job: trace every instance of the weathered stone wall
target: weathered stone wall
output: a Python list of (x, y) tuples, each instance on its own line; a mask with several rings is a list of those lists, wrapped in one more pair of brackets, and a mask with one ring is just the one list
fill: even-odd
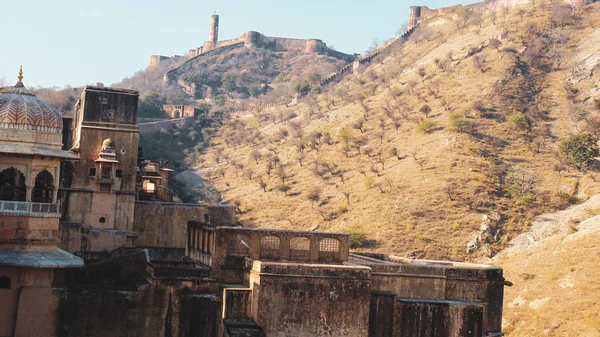
[(0, 289), (0, 336), (12, 336), (14, 332), (14, 328), (17, 315), (17, 311), (20, 288), (19, 283), (19, 275), (17, 267), (5, 266), (0, 266), (0, 277), (7, 277), (11, 283), (11, 289)]
[[(55, 336), (51, 328), (56, 326), (56, 321), (51, 319), (56, 309), (56, 304), (50, 287), (54, 276), (54, 269), (17, 267), (2, 265), (0, 269), (0, 277), (8, 277), (10, 281), (10, 289), (0, 289), (0, 336), (16, 336), (20, 337), (33, 336)], [(28, 334), (28, 332), (41, 332), (39, 333)], [(46, 322), (38, 320), (46, 318)]]
[(404, 43), (408, 38), (414, 31), (414, 27), (403, 33), (400, 37), (389, 40), (385, 44), (365, 55), (357, 58), (351, 63), (349, 63), (336, 72), (333, 73), (321, 80), (320, 85), (323, 86), (327, 85), (330, 83), (339, 81), (346, 75), (350, 73), (357, 73), (362, 65), (366, 64), (372, 61), (372, 59), (381, 54), (381, 53), (398, 44)]
[[(297, 231), (243, 228), (244, 227), (219, 227), (191, 224), (191, 230), (188, 234), (191, 242), (188, 246), (188, 256), (208, 264), (212, 269), (210, 276), (225, 283), (242, 283), (240, 271), (241, 265), (246, 257), (256, 260), (287, 261), (305, 263), (323, 263), (340, 264), (348, 260), (349, 242), (348, 234)], [(203, 244), (208, 236), (208, 247)]]
[(52, 337), (56, 336), (59, 316), (60, 294), (59, 290), (47, 287), (25, 287), (21, 289), (19, 297), (18, 315), (16, 322), (15, 337), (26, 337), (37, 336)]
[(219, 323), (219, 316), (221, 305), (219, 298), (214, 295), (201, 294), (207, 290), (200, 285), (185, 287), (179, 284), (171, 285), (160, 283), (156, 286), (136, 291), (129, 291), (70, 289), (65, 290), (61, 296), (61, 310), (58, 331), (59, 337), (126, 337), (133, 336), (156, 337), (194, 337), (215, 336)]
[(179, 55), (169, 56), (155, 55), (151, 55), (150, 58), (150, 62), (148, 68), (150, 70), (155, 68), (159, 66), (161, 62), (172, 61), (177, 61), (186, 56), (184, 56)]
[[(497, 333), (501, 332), (502, 307), (504, 291), (504, 281), (502, 269), (498, 267), (461, 263), (427, 261), (387, 263), (376, 263), (377, 260), (363, 257), (355, 260), (356, 255), (351, 255), (351, 261), (366, 265), (372, 268), (372, 286), (375, 291), (388, 291), (396, 294), (399, 298), (439, 300), (469, 302), (475, 302), (485, 304), (483, 327), (485, 333)], [(389, 257), (391, 262), (395, 257)]]
[(391, 292), (372, 291), (371, 295), (369, 321), (369, 337), (393, 337), (394, 317), (394, 308), (396, 300), (396, 295)]
[(155, 132), (164, 131), (169, 131), (179, 125), (183, 125), (188, 122), (192, 121), (192, 117), (184, 117), (182, 118), (175, 118), (173, 119), (139, 124), (139, 130), (140, 134), (150, 134)]
[(395, 303), (394, 314), (394, 336), (429, 337), (443, 337), (482, 336), (483, 316), (484, 306), (480, 304), (451, 301), (437, 301), (427, 300), (397, 299)]
[(368, 330), (370, 295), (370, 268), (357, 266), (308, 265), (279, 263), (271, 263), (260, 261), (254, 261), (250, 278), (250, 286), (253, 292), (252, 301), (252, 313), (254, 320), (269, 337), (288, 337), (355, 336), (368, 336)]
[(80, 252), (104, 252), (109, 253), (116, 249), (123, 247), (133, 247), (133, 241), (138, 235), (132, 231), (97, 228), (80, 224), (82, 223), (61, 222), (59, 231), (61, 244), (60, 248), (71, 253)]
[(139, 235), (134, 244), (137, 246), (187, 248), (187, 230), (189, 221), (205, 222), (205, 215), (207, 215), (210, 223), (216, 226), (230, 226), (234, 224), (235, 220), (235, 206), (223, 205), (225, 206), (155, 202), (150, 202), (136, 201), (135, 206), (134, 225), (132, 229)]

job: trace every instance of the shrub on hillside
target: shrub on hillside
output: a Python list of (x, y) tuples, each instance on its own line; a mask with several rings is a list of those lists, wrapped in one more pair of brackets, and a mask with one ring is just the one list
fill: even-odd
[(148, 92), (141, 97), (139, 105), (138, 114), (140, 117), (153, 118), (165, 118), (166, 116), (163, 110), (163, 106), (166, 102), (165, 98), (155, 92)]
[(461, 113), (457, 112), (450, 114), (449, 121), (449, 126), (451, 130), (458, 132), (468, 132), (471, 128), (471, 122)]
[(420, 133), (430, 133), (434, 131), (438, 127), (438, 123), (435, 120), (431, 119), (424, 119), (420, 121), (416, 127), (416, 131)]
[(352, 229), (344, 231), (344, 233), (349, 234), (349, 242), (350, 248), (356, 249), (361, 247), (366, 239), (366, 232), (365, 232), (361, 230)]
[(427, 104), (425, 104), (418, 110), (422, 113), (428, 118), (430, 113), (432, 112), (432, 111), (431, 107)]
[(600, 151), (598, 147), (598, 138), (588, 133), (583, 133), (574, 135), (560, 143), (559, 150), (569, 164), (581, 171), (585, 169), (600, 155)]
[(508, 117), (509, 122), (518, 130), (525, 131), (529, 130), (530, 125), (530, 121), (529, 120), (525, 115), (519, 114), (513, 114)]

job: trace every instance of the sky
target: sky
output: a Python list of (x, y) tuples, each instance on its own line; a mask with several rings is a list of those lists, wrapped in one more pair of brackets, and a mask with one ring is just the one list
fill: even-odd
[[(235, 38), (250, 30), (270, 36), (294, 38), (317, 38), (345, 53), (364, 53), (376, 38), (383, 41), (393, 37), (400, 27), (408, 22), (408, 6), (417, 4), (434, 8), (455, 5), (455, 1), (445, 0), (385, 0), (356, 1), (324, 0), (221, 0), (215, 1), (161, 0), (105, 0), (101, 1), (47, 0), (0, 0), (0, 21), (4, 28), (0, 40), (0, 84), (10, 85), (16, 82), (19, 66), (23, 66), (26, 87), (51, 87), (78, 86), (100, 82), (109, 85), (146, 68), (151, 55), (184, 55), (190, 49), (200, 46), (208, 39), (210, 17), (215, 11), (220, 17), (219, 40)], [(469, 4), (477, 1), (465, 1), (461, 4)]]

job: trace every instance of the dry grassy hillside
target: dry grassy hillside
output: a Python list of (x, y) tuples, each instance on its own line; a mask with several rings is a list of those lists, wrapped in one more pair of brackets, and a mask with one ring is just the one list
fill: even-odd
[[(599, 212), (600, 198), (595, 198), (579, 209), (563, 211), (569, 220), (557, 222), (559, 229), (559, 234), (532, 244), (518, 246), (498, 255), (494, 262), (504, 268), (506, 278), (515, 284), (511, 288), (505, 288), (505, 301), (503, 329), (507, 336), (531, 337), (544, 336), (600, 336), (600, 305), (598, 299), (600, 285), (597, 281), (596, 263), (600, 257), (600, 217), (596, 216)], [(541, 221), (546, 221), (545, 217), (554, 217), (553, 213), (542, 217)]]
[[(599, 32), (595, 24), (600, 18), (600, 4), (591, 5), (573, 14), (568, 8), (547, 4), (533, 8), (529, 6), (442, 17), (423, 23), (407, 42), (389, 49), (360, 71), (303, 98), (297, 106), (237, 116), (225, 122), (208, 143), (195, 147), (200, 154), (194, 171), (212, 184), (224, 198), (239, 204), (240, 220), (249, 226), (306, 229), (317, 226), (319, 231), (350, 231), (367, 234), (359, 249), (407, 254), (420, 257), (460, 259), (492, 255), (504, 246), (510, 238), (523, 231), (537, 214), (562, 208), (598, 192), (595, 172), (569, 169), (556, 153), (560, 141), (585, 130), (597, 134), (598, 106), (594, 106), (600, 76), (590, 71), (597, 63), (598, 44), (590, 43)], [(498, 212), (501, 217), (497, 234), (487, 238), (484, 246), (467, 257), (465, 246), (477, 233), (483, 215)]]

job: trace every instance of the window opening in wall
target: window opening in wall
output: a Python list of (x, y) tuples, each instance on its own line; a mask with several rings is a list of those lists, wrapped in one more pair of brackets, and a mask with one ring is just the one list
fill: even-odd
[(89, 171), (89, 176), (96, 176), (96, 168), (90, 168)]
[(0, 200), (21, 201), (25, 201), (26, 196), (25, 175), (18, 170), (14, 168), (8, 168), (1, 172), (0, 173)]
[(103, 167), (101, 173), (101, 178), (110, 179), (111, 177), (111, 168), (109, 167)]
[(208, 214), (204, 214), (204, 221), (205, 223), (209, 223), (210, 222), (210, 218)]
[(99, 219), (99, 223), (105, 223), (106, 222), (105, 217), (100, 217)]
[(44, 203), (52, 203), (53, 199), (54, 187), (54, 179), (52, 175), (46, 170), (44, 170), (38, 174), (35, 179), (35, 184), (33, 188), (31, 197), (33, 202)]
[(117, 178), (121, 178), (122, 176), (122, 170), (116, 170), (115, 175)]
[(3, 277), (0, 277), (0, 289), (11, 289), (11, 282), (10, 278), (9, 278), (5, 276), (1, 276)]
[(320, 240), (320, 246), (319, 250), (322, 252), (338, 252), (340, 249), (340, 244), (338, 240), (333, 238), (325, 238)]

